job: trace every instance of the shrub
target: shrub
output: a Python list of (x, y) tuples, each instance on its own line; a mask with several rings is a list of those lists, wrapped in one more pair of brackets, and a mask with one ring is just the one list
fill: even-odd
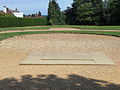
[(34, 26), (47, 25), (48, 24), (47, 19), (46, 17), (38, 18), (23, 18), (9, 17), (0, 17), (0, 27), (19, 27), (30, 26)]
[(0, 17), (16, 17), (12, 14), (8, 13), (0, 12)]

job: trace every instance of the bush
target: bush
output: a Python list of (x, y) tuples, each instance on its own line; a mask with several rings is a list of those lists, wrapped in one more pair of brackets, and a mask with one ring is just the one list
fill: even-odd
[(9, 13), (0, 12), (0, 17), (15, 17), (13, 14)]
[(0, 17), (0, 27), (19, 27), (30, 26), (34, 26), (47, 25), (48, 24), (47, 19), (46, 17), (38, 18), (23, 18), (9, 17)]

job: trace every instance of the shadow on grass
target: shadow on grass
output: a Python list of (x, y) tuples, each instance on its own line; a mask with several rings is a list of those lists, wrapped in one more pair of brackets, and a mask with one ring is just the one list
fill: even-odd
[(26, 75), (22, 76), (20, 81), (16, 80), (18, 79), (12, 78), (8, 78), (1, 80), (0, 81), (0, 90), (120, 90), (120, 85), (115, 85), (117, 84), (110, 83), (106, 81), (98, 80), (93, 79), (80, 76), (76, 75), (69, 75), (67, 79), (65, 79), (58, 77), (55, 75), (37, 75), (37, 77), (35, 78), (31, 76), (33, 75)]

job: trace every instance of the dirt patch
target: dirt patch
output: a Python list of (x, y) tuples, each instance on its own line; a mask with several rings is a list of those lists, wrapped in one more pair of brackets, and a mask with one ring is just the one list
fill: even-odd
[(56, 30), (54, 31), (58, 30), (56, 31), (62, 30), (60, 31), (65, 30), (69, 30), (67, 31), (74, 30), (81, 30), (77, 28), (50, 28), (50, 30)]

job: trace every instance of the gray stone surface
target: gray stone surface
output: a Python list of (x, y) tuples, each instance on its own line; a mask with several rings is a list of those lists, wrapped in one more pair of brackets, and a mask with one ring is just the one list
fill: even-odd
[(87, 60), (92, 58), (88, 53), (84, 53), (72, 52), (74, 53), (68, 52), (46, 52), (43, 57), (42, 59), (45, 60)]
[(110, 65), (114, 65), (114, 62), (107, 57), (103, 52), (92, 52), (86, 53), (72, 52), (74, 53), (68, 52), (46, 52), (34, 51), (36, 52), (31, 52), (21, 63), (21, 65), (38, 64), (94, 64), (92, 65), (97, 64), (101, 64)]
[(110, 64), (114, 65), (115, 64), (110, 58), (106, 56), (104, 52), (92, 52), (90, 53), (96, 64)]

